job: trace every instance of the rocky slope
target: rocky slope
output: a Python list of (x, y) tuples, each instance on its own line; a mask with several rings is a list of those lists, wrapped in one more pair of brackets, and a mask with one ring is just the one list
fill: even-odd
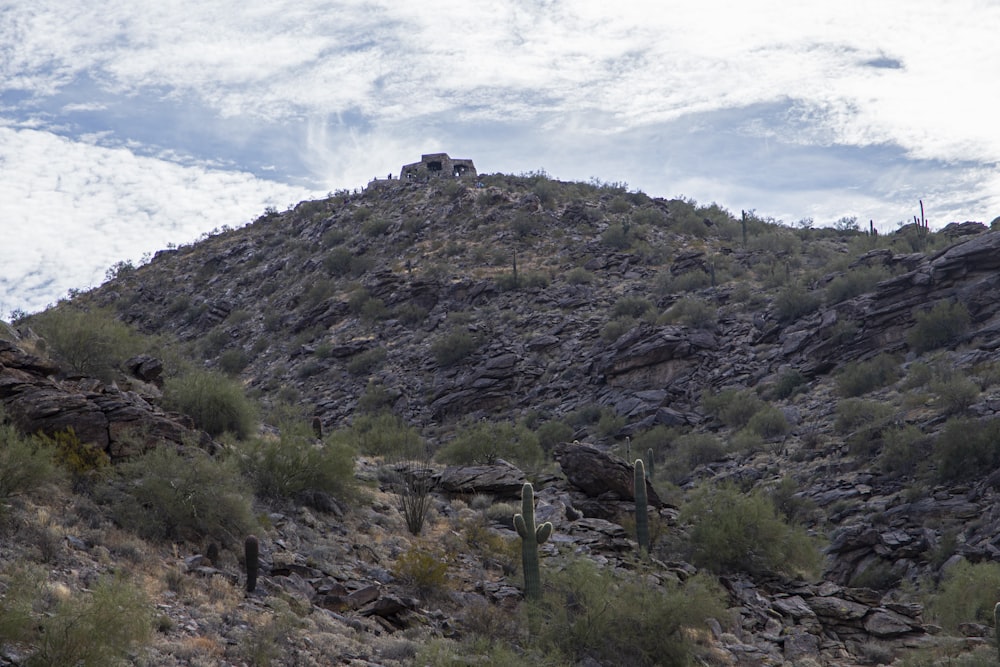
[[(631, 569), (630, 507), (628, 438), (663, 435), (654, 457), (667, 468), (654, 483), (675, 503), (701, 480), (738, 482), (743, 488), (773, 489), (790, 478), (807, 527), (828, 539), (822, 581), (739, 575), (721, 578), (738, 621), (714, 625), (709, 654), (716, 664), (809, 665), (887, 664), (904, 648), (934, 644), (938, 630), (901, 585), (938, 580), (950, 563), (999, 560), (995, 478), (987, 468), (960, 484), (935, 476), (933, 467), (892, 467), (883, 458), (892, 428), (913, 427), (924, 438), (909, 455), (917, 459), (955, 414), (988, 421), (1000, 408), (1000, 389), (990, 380), (1000, 318), (996, 271), (1000, 261), (1000, 234), (970, 222), (934, 234), (909, 226), (888, 237), (788, 227), (683, 201), (654, 199), (618, 188), (500, 176), (482, 177), (482, 188), (451, 181), (381, 184), (361, 194), (340, 193), (158, 255), (146, 267), (121, 267), (115, 280), (73, 299), (78, 306), (112, 306), (125, 321), (147, 333), (174, 336), (207, 365), (237, 374), (263, 404), (304, 403), (327, 432), (372, 409), (391, 410), (440, 446), (467, 420), (565, 422), (587, 447), (565, 443), (554, 450), (561, 465), (543, 472), (500, 466), (435, 469), (438, 535), (459, 534), (481, 515), (464, 504), (477, 494), (512, 501), (526, 477), (539, 486), (539, 519), (556, 523), (551, 555), (564, 546), (617, 568)], [(430, 637), (457, 634), (458, 605), (509, 606), (520, 594), (505, 565), (476, 566), (468, 553), (453, 562), (451, 600), (429, 602), (391, 575), (389, 566), (412, 542), (389, 495), (378, 495), (369, 508), (316, 515), (303, 507), (272, 511), (273, 529), (266, 539), (264, 590), (291, 605), (309, 609), (306, 634), (286, 633), (299, 665), (335, 658), (353, 664), (405, 664)], [(55, 432), (69, 424), (118, 459), (117, 435), (139, 420), (152, 444), (183, 441), (192, 425), (155, 407), (148, 359), (128, 365), (135, 388), (61, 376), (57, 367), (23, 351), (25, 326), (0, 345), (0, 399), (10, 417), (26, 431)], [(727, 389), (751, 390), (778, 410), (786, 427), (680, 467), (678, 434), (712, 434), (733, 443), (747, 434), (706, 408), (704, 397)], [(840, 424), (840, 372), (885, 353), (896, 354), (901, 376), (863, 393), (865, 400), (892, 408), (878, 423)], [(222, 643), (241, 641), (250, 616), (274, 602), (217, 592), (233, 621), (204, 629), (195, 612), (160, 597), (164, 613), (175, 618), (169, 642), (210, 635)], [(912, 334), (926, 310), (961, 302), (969, 315), (966, 325), (926, 353)], [(926, 390), (911, 381), (919, 369), (949, 369), (976, 380), (978, 391), (958, 408), (948, 407), (944, 390)], [(161, 554), (160, 560), (196, 579), (238, 578), (238, 562), (208, 564), (200, 554)], [(695, 569), (676, 554), (663, 552), (659, 579), (686, 578)], [(682, 532), (676, 508), (668, 503), (657, 510), (663, 525)], [(855, 290), (833, 290), (862, 272), (882, 278)], [(96, 546), (76, 547), (74, 526), (63, 525), (68, 547), (90, 554)], [(396, 637), (409, 626), (407, 638), (367, 645), (359, 636)], [(374, 482), (377, 464), (362, 459), (358, 474)], [(488, 521), (492, 532), (513, 540), (511, 527)], [(158, 665), (181, 658), (161, 647)]]

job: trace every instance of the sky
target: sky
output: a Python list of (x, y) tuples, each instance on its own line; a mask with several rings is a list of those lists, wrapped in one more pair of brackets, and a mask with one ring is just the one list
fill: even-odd
[(657, 197), (684, 197), (795, 223), (810, 217), (818, 227), (852, 215), (886, 233), (918, 214), (921, 199), (933, 229), (954, 221), (991, 221), (1000, 215), (1000, 39), (1000, 0), (718, 1), (493, 0), (489, 3), (386, 0), (160, 0), (156, 1), (0, 0), (0, 318), (15, 309), (36, 312), (72, 291), (99, 285), (110, 266), (200, 238), (215, 228), (243, 226), (271, 207), (280, 210), (342, 188), (354, 189), (435, 151), (473, 160), (482, 173), (543, 171), (560, 180), (619, 182)]

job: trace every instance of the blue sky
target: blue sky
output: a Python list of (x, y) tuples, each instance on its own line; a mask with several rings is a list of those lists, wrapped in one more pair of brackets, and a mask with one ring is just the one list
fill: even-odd
[(993, 33), (1000, 22), (1000, 0), (799, 2), (775, 1), (623, 2), (610, 7), (604, 0), (495, 0), (490, 3), (407, 3), (396, 0), (162, 0), (156, 3), (0, 0), (0, 317), (15, 308), (38, 310), (68, 291), (100, 284), (109, 265), (199, 237), (216, 227), (243, 225), (271, 206), (281, 209), (332, 190), (358, 187), (432, 151), (473, 159), (480, 171), (519, 173), (542, 169), (559, 179), (619, 181), (658, 197), (684, 196), (794, 222), (808, 217), (823, 225), (849, 214), (889, 231), (918, 212), (921, 198), (933, 227), (967, 219), (989, 222), (1000, 214), (1000, 137), (995, 120), (1000, 94), (1000, 46)]

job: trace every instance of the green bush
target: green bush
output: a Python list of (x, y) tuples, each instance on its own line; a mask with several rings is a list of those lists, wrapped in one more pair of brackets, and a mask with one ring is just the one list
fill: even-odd
[(751, 432), (755, 433), (765, 439), (770, 439), (779, 437), (785, 435), (789, 430), (789, 425), (782, 411), (774, 406), (764, 405), (748, 420), (747, 427)]
[(722, 618), (724, 613), (723, 594), (717, 583), (709, 577), (698, 575), (689, 578), (682, 584), (666, 583), (658, 586), (642, 578), (617, 575), (609, 569), (601, 569), (587, 559), (575, 559), (562, 571), (546, 573), (546, 589), (542, 600), (526, 608), (529, 626), (533, 628), (531, 644), (546, 655), (565, 657), (554, 664), (579, 664), (585, 660), (617, 665), (682, 667), (693, 664), (695, 647), (688, 629), (704, 627), (708, 618)]
[(882, 433), (883, 446), (878, 462), (879, 469), (886, 474), (909, 476), (915, 473), (930, 453), (928, 438), (916, 427), (911, 425), (888, 429)]
[(448, 568), (445, 554), (440, 551), (423, 548), (419, 546), (413, 546), (399, 556), (393, 569), (393, 574), (406, 584), (413, 587), (419, 593), (424, 596), (435, 596), (444, 594), (448, 589)]
[(525, 426), (506, 422), (488, 422), (484, 421), (458, 428), (454, 438), (443, 446), (438, 452), (436, 458), (443, 463), (458, 465), (487, 464), (493, 463), (498, 459), (504, 459), (516, 465), (530, 467), (540, 464), (544, 456), (538, 437)]
[(724, 424), (732, 428), (742, 428), (746, 426), (754, 415), (764, 407), (764, 403), (753, 390), (729, 388), (721, 391), (714, 395), (706, 391), (701, 397), (701, 406), (708, 414), (718, 419)]
[(985, 476), (1000, 466), (1000, 419), (976, 420), (961, 418), (953, 418), (948, 420), (934, 444), (934, 459), (938, 467), (938, 474), (943, 481), (970, 480)]
[(346, 368), (349, 373), (356, 376), (363, 376), (369, 374), (383, 363), (387, 355), (385, 348), (381, 347), (375, 347), (354, 355), (347, 363)]
[(825, 303), (830, 304), (835, 304), (873, 290), (877, 283), (889, 277), (890, 273), (885, 267), (862, 267), (849, 270), (842, 276), (835, 279), (828, 284), (825, 291)]
[(231, 348), (222, 352), (218, 361), (220, 370), (228, 376), (236, 376), (245, 369), (252, 359), (242, 349), (236, 348)]
[(621, 223), (612, 223), (602, 234), (601, 239), (604, 244), (615, 250), (623, 250), (628, 249), (631, 245), (631, 240), (629, 236), (627, 228)]
[(807, 383), (807, 379), (797, 369), (791, 369), (783, 371), (771, 389), (771, 394), (774, 398), (781, 399), (785, 399), (792, 396), (796, 393)]
[(966, 623), (981, 623), (989, 626), (993, 620), (993, 609), (1000, 597), (1000, 563), (990, 562), (973, 563), (963, 560), (946, 570), (940, 587), (928, 606), (930, 614), (939, 624), (952, 633), (959, 634), (959, 625)]
[(111, 310), (95, 308), (88, 311), (62, 306), (35, 315), (30, 318), (30, 323), (37, 333), (44, 338), (49, 348), (56, 358), (78, 373), (98, 378), (105, 382), (111, 382), (120, 363), (142, 351), (145, 346), (142, 337), (125, 324), (117, 319)]
[(249, 437), (255, 427), (256, 413), (254, 406), (246, 397), (240, 384), (224, 376), (200, 370), (193, 370), (183, 375), (167, 379), (164, 388), (164, 402), (167, 408), (186, 414), (192, 418), (197, 426), (215, 437), (228, 432), (241, 439)]
[(42, 492), (52, 484), (61, 480), (64, 476), (54, 461), (54, 451), (41, 445), (38, 440), (22, 436), (13, 426), (0, 423), (0, 502), (18, 495)]
[(706, 328), (712, 326), (716, 323), (718, 316), (716, 308), (702, 299), (687, 297), (679, 300), (665, 312), (662, 317), (663, 321), (670, 323), (677, 323), (696, 328)]
[(595, 279), (594, 274), (582, 267), (575, 267), (566, 274), (566, 281), (570, 284), (576, 285), (587, 284), (591, 284)]
[[(726, 445), (716, 436), (710, 433), (691, 433), (677, 437), (669, 451), (667, 458), (663, 467), (666, 471), (665, 476), (670, 482), (678, 483), (684, 479), (695, 467), (723, 459), (728, 453)], [(639, 452), (645, 451), (637, 448)]]
[(801, 529), (787, 524), (779, 515), (772, 499), (761, 490), (745, 494), (731, 486), (713, 486), (706, 484), (697, 489), (692, 498), (682, 509), (682, 519), (691, 525), (689, 536), (692, 562), (696, 565), (718, 573), (745, 572), (752, 574), (763, 574), (777, 571), (793, 574), (816, 574), (819, 570), (821, 556), (815, 541)]
[(922, 311), (915, 313), (915, 323), (912, 329), (907, 333), (907, 343), (915, 352), (920, 353), (950, 345), (969, 328), (971, 317), (967, 308), (962, 303), (956, 302), (942, 301), (929, 310)]
[(250, 505), (250, 496), (235, 466), (211, 457), (197, 448), (188, 448), (182, 455), (173, 446), (161, 446), (115, 467), (115, 476), (96, 492), (98, 499), (108, 505), (120, 525), (149, 539), (170, 539), (195, 540), (211, 536), (232, 543), (241, 541), (244, 535), (252, 531), (254, 523)]
[(617, 317), (611, 320), (602, 327), (600, 334), (602, 340), (608, 343), (612, 343), (626, 333), (632, 330), (638, 323), (636, 319), (630, 316)]
[(571, 441), (573, 438), (574, 430), (570, 425), (563, 421), (557, 420), (552, 420), (544, 423), (536, 429), (536, 433), (540, 445), (545, 453), (549, 452), (558, 443)]
[(840, 395), (846, 397), (857, 397), (883, 387), (890, 385), (899, 379), (901, 375), (900, 364), (899, 360), (891, 355), (883, 353), (868, 360), (848, 363), (836, 376), (837, 391)]
[(798, 285), (792, 285), (781, 290), (775, 298), (774, 303), (774, 310), (779, 321), (788, 322), (795, 320), (814, 311), (819, 307), (822, 299), (814, 293), (808, 292)]
[(649, 300), (643, 297), (630, 296), (620, 298), (613, 307), (611, 314), (612, 318), (626, 317), (641, 318), (653, 310), (653, 305)]
[(64, 597), (39, 595), (45, 589), (44, 574), (20, 569), (4, 577), (6, 593), (0, 600), (0, 647), (18, 646), (27, 666), (45, 666), (104, 667), (117, 664), (125, 664), (131, 652), (150, 638), (152, 623), (152, 606), (140, 588), (121, 579), (107, 578), (98, 581), (91, 590)]
[(434, 341), (431, 346), (431, 353), (438, 365), (442, 367), (454, 366), (467, 357), (479, 345), (474, 337), (467, 331), (459, 329), (454, 329)]
[(966, 412), (976, 401), (980, 394), (980, 388), (977, 383), (961, 375), (955, 374), (948, 378), (934, 381), (930, 384), (930, 390), (936, 394), (938, 399), (937, 403), (945, 414), (952, 415)]
[(357, 415), (346, 435), (359, 451), (368, 455), (385, 457), (390, 460), (423, 460), (427, 454), (427, 444), (416, 429), (405, 424), (402, 419), (389, 413)]
[(836, 408), (836, 415), (834, 426), (837, 432), (841, 434), (849, 434), (859, 430), (883, 423), (891, 417), (893, 413), (892, 407), (883, 403), (856, 398), (849, 398), (839, 402)]
[(258, 496), (268, 498), (294, 498), (308, 492), (324, 493), (340, 498), (348, 498), (354, 495), (354, 448), (333, 435), (320, 445), (316, 443), (311, 427), (303, 422), (282, 424), (279, 437), (258, 438), (241, 445), (239, 460), (241, 472), (249, 480)]

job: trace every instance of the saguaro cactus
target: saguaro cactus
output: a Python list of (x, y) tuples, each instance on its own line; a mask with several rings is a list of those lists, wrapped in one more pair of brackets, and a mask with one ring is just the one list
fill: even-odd
[(522, 540), (522, 563), (524, 575), (525, 597), (531, 599), (538, 599), (541, 595), (541, 589), (539, 569), (538, 546), (546, 541), (551, 535), (553, 527), (550, 521), (535, 527), (534, 510), (533, 488), (530, 483), (525, 483), (522, 488), (522, 510), (520, 514), (515, 514), (513, 518), (516, 529)]
[(245, 540), (245, 546), (246, 588), (247, 592), (251, 592), (255, 591), (259, 568), (259, 545), (258, 538), (253, 535), (249, 535)]
[(648, 517), (647, 509), (648, 505), (645, 472), (642, 459), (636, 459), (634, 466), (634, 486), (635, 508), (636, 537), (641, 551), (649, 552), (649, 540)]
[(646, 458), (644, 462), (646, 469), (646, 473), (647, 479), (652, 480), (654, 476), (654, 453), (652, 448), (648, 448), (646, 452)]
[(994, 608), (994, 633), (998, 651), (998, 659), (1000, 659), (1000, 603), (997, 603)]

